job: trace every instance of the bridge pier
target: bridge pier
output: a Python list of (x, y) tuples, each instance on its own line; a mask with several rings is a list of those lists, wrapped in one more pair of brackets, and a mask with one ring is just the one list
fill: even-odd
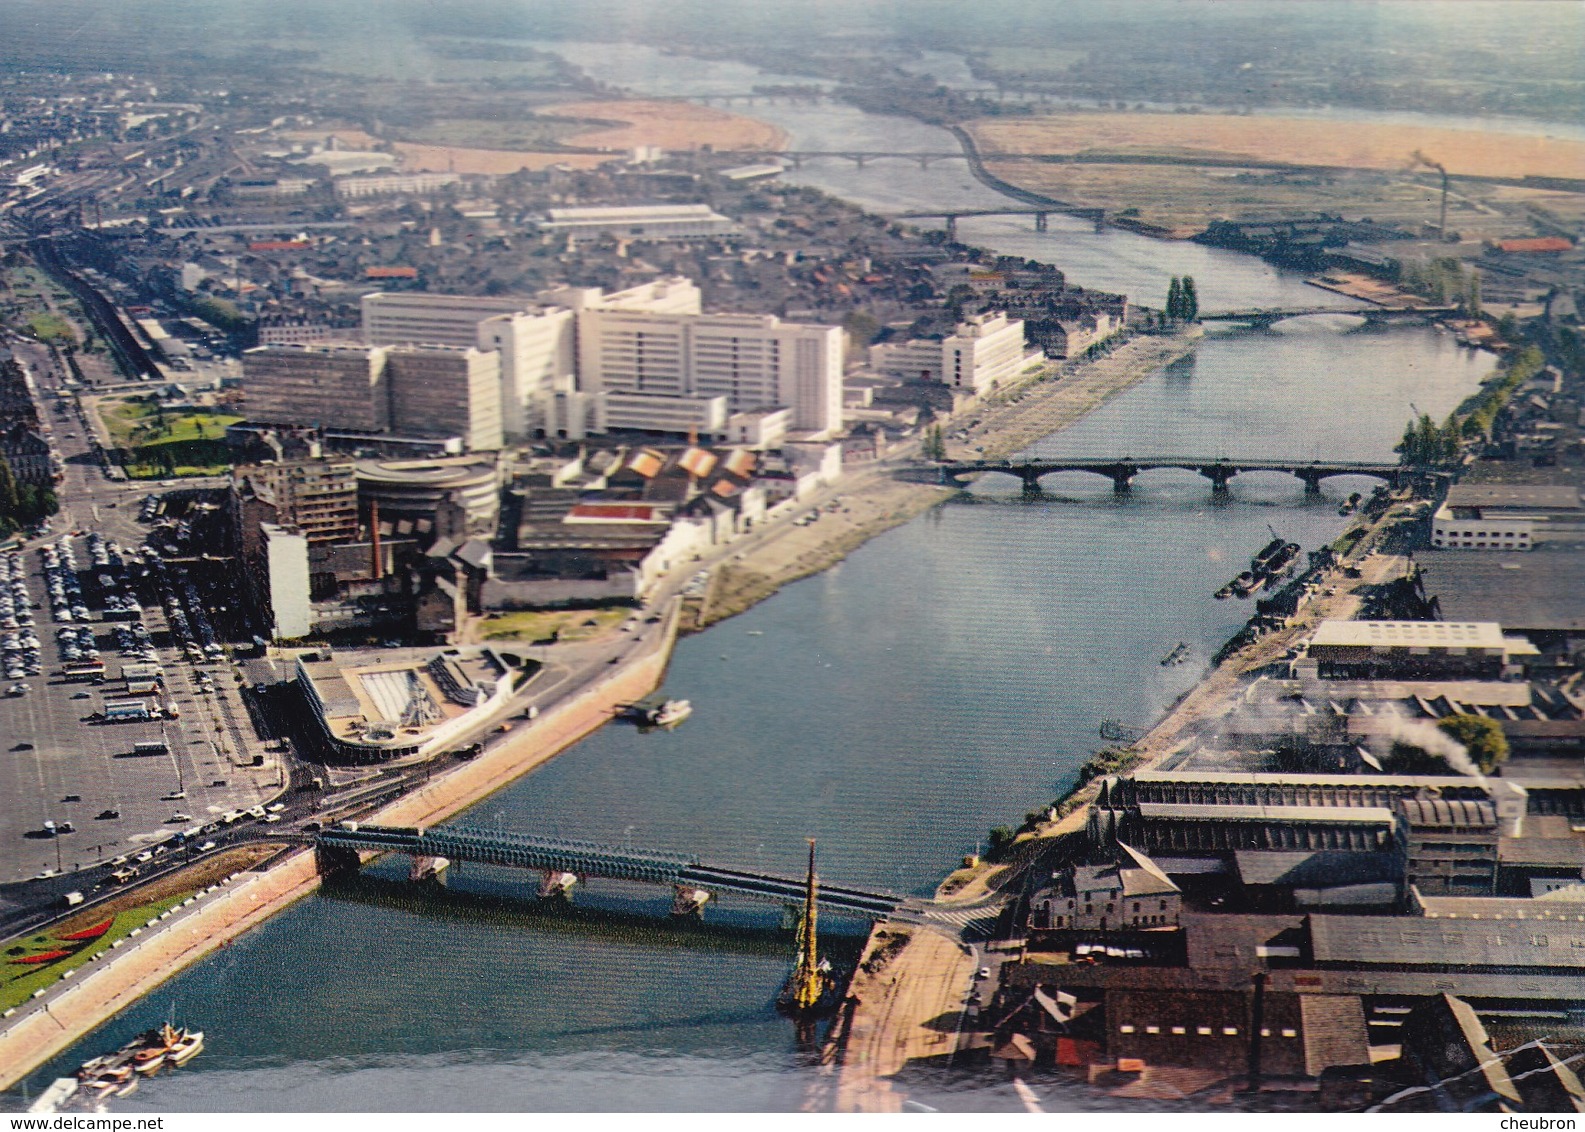
[(1041, 494), (1040, 482), (1040, 472), (1030, 469), (1019, 473), (1023, 486), (1023, 494), (1027, 496), (1037, 496)]
[(947, 239), (952, 242), (956, 242), (957, 238), (957, 226), (958, 216), (949, 214), (945, 216), (945, 228)]
[(1218, 464), (1199, 468), (1197, 473), (1211, 481), (1214, 495), (1227, 495), (1229, 491), (1229, 481), (1238, 474), (1238, 469), (1225, 465)]
[(1045, 212), (1035, 212), (1035, 232), (1044, 232), (1048, 231), (1048, 218), (1049, 214)]
[(1305, 469), (1296, 469), (1294, 473), (1305, 484), (1305, 492), (1307, 496), (1317, 496), (1321, 494), (1321, 485), (1322, 473)]

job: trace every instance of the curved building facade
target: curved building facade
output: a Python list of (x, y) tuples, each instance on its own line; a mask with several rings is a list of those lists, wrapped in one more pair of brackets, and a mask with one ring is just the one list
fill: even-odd
[(361, 460), (355, 465), (360, 504), (365, 511), (377, 504), (382, 520), (401, 518), (435, 521), (442, 507), (449, 503), (460, 509), (470, 532), (492, 532), (499, 514), (501, 478), (499, 461), (492, 454), (407, 460)]

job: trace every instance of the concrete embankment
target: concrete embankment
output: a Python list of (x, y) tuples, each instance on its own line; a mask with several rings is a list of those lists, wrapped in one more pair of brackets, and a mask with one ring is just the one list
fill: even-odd
[[(240, 874), (222, 889), (202, 898), (191, 913), (143, 936), (141, 941), (73, 977), (78, 981), (0, 1031), (0, 1089), (11, 1088), (39, 1065), (63, 1051), (183, 969), (319, 888), (321, 880), (315, 852), (306, 849), (261, 872)], [(465, 765), (458, 766), (421, 789), (367, 816), (366, 821), (388, 824), (421, 825), (443, 820), (512, 782), (608, 722), (620, 705), (642, 698), (660, 685), (675, 638), (675, 615), (653, 643), (581, 692), (545, 711), (532, 723), (516, 723), (516, 733)], [(201, 1029), (203, 1019), (189, 1019)]]
[(305, 850), (262, 872), (239, 874), (222, 889), (203, 897), (190, 913), (146, 935), (130, 947), (77, 974), (73, 985), (0, 1032), (0, 1089), (13, 1087), (38, 1065), (60, 1053), (181, 970), (319, 887), (319, 877), (313, 852)]
[[(742, 557), (717, 570), (698, 629), (739, 614), (791, 582), (829, 569), (868, 540), (923, 513), (953, 495), (957, 489), (895, 479), (885, 466), (849, 474), (840, 484), (841, 503), (836, 510), (823, 512), (819, 521), (802, 527), (786, 525)], [(977, 419), (966, 440), (950, 442), (947, 453), (952, 459), (999, 458), (1016, 452), (1078, 420), (1093, 409), (1193, 350), (1199, 332), (1195, 330), (1175, 335), (1134, 338), (1101, 358), (1081, 364), (1059, 378), (1045, 377), (1019, 385), (963, 414)]]

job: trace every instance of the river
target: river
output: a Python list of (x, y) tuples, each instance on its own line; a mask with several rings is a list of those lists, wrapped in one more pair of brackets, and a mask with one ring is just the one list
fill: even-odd
[[(992, 481), (863, 547), (839, 565), (678, 646), (664, 691), (694, 700), (694, 717), (669, 735), (610, 726), (473, 809), (462, 822), (691, 851), (718, 863), (798, 871), (805, 836), (819, 837), (822, 871), (832, 879), (924, 893), (987, 832), (1054, 798), (1097, 744), (1101, 719), (1145, 725), (1197, 679), (1207, 658), (1250, 610), (1209, 596), (1276, 530), (1312, 549), (1341, 530), (1335, 499), (1369, 482), (1331, 481), (1322, 500), (1282, 475), (1240, 475), (1223, 503), (1192, 473), (1143, 474), (1129, 499), (1114, 499), (1108, 481), (1073, 473), (1049, 478), (1045, 497), (1025, 501), (1012, 480)], [(670, 894), (595, 881), (571, 914), (534, 909), (524, 877), (467, 867), (444, 894), (413, 894), (393, 864), (303, 902), (178, 977), (32, 1077), (33, 1087), (171, 1014), (208, 1032), (207, 1052), (179, 1073), (150, 1080), (118, 1110), (786, 1110), (800, 1107), (813, 1074), (771, 1004), (788, 965), (789, 939), (762, 910), (738, 905), (709, 910), (705, 928), (675, 928), (657, 916)], [(1443, 415), (1490, 370), (1490, 360), (1427, 328), (1368, 329), (1341, 313), (1292, 321), (1265, 332), (1213, 331), (1194, 356), (1167, 367), (1035, 450), (1064, 454), (1157, 451), (1386, 460), (1411, 404)], [(1353, 305), (1246, 256), (1075, 225), (1037, 234), (1015, 222), (964, 223), (963, 239), (1058, 263), (1075, 282), (1161, 301), (1170, 274), (1194, 274), (1205, 306)], [(952, 161), (935, 165), (814, 163), (793, 176), (864, 205), (889, 210), (999, 201)], [(755, 108), (807, 148), (945, 149), (940, 131), (839, 106)], [(652, 93), (741, 89), (768, 77), (624, 47), (597, 77)], [(1021, 1102), (992, 1074), (980, 1079), (920, 1086), (913, 1099), (930, 1107), (1018, 1109)], [(1075, 1088), (1048, 1094), (1048, 1108), (1092, 1106), (1096, 1099)], [(1156, 661), (1180, 640), (1191, 645), (1193, 664), (1164, 669)], [(588, 48), (566, 48), (573, 60), (595, 69)]]

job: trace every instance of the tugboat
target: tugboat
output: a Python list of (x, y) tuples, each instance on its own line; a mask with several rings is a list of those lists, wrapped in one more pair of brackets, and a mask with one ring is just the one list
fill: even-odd
[(692, 709), (691, 702), (683, 698), (658, 702), (639, 702), (627, 705), (624, 715), (642, 727), (669, 729), (678, 725), (691, 715)]
[(817, 930), (818, 882), (815, 866), (815, 838), (809, 840), (809, 854), (804, 907), (797, 926), (795, 965), (777, 999), (777, 1009), (802, 1025), (830, 1016), (837, 1008), (837, 988), (830, 963), (819, 956)]

